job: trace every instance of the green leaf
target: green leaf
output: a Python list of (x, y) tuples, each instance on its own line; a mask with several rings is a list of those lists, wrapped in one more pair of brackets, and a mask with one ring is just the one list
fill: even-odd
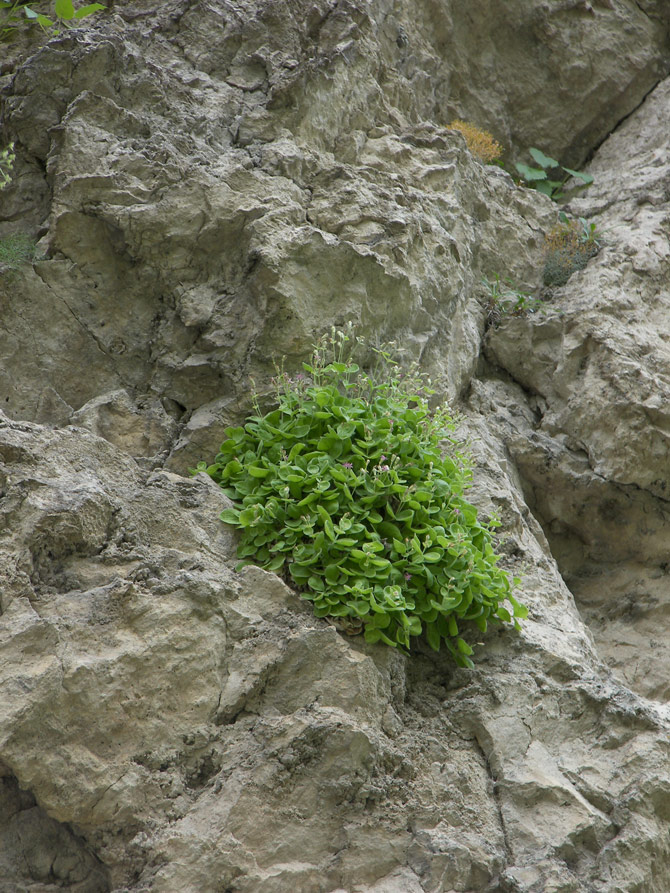
[(378, 533), (383, 537), (394, 539), (393, 538), (402, 541), (403, 535), (399, 527), (395, 524), (391, 522), (382, 520), (376, 528)]
[(98, 3), (93, 3), (80, 8), (76, 10), (74, 15), (75, 19), (80, 19), (88, 16), (96, 12), (101, 11), (106, 9), (105, 5)]
[[(305, 443), (295, 443), (290, 451), (288, 458), (290, 462), (295, 462), (299, 455), (305, 448)], [(297, 429), (293, 431), (294, 436), (299, 436), (295, 433)]]
[(461, 638), (457, 638), (457, 644), (458, 650), (463, 654), (470, 655), (473, 653), (473, 649)]
[(350, 422), (343, 422), (338, 425), (337, 430), (337, 434), (340, 438), (344, 439), (349, 438), (355, 433), (356, 427), (354, 423)]
[(529, 182), (543, 180), (547, 178), (547, 174), (544, 170), (536, 168), (532, 168), (522, 163), (517, 162), (515, 166), (524, 179)]
[(324, 573), (326, 581), (331, 584), (337, 583), (339, 579), (341, 574), (339, 566), (335, 564), (329, 564), (325, 569), (325, 573)]
[(225, 523), (233, 525), (237, 525), (239, 522), (239, 518), (240, 512), (235, 509), (226, 509), (220, 513), (220, 519)]
[(323, 523), (331, 522), (331, 517), (330, 515), (323, 506), (319, 504), (316, 508), (318, 514), (320, 518)]
[(402, 523), (409, 525), (413, 524), (414, 517), (414, 513), (411, 509), (407, 508), (396, 514), (396, 519)]
[(545, 180), (545, 181), (537, 183), (536, 187), (537, 191), (550, 197), (554, 197), (555, 189), (561, 185), (559, 182)]
[(421, 634), (422, 630), (422, 626), (421, 619), (416, 615), (411, 615), (409, 618), (409, 633), (413, 636), (417, 636)]
[(438, 652), (440, 649), (441, 636), (437, 628), (434, 623), (426, 623), (425, 628), (427, 640), (430, 646), (434, 651)]
[(244, 441), (246, 437), (246, 432), (244, 427), (236, 426), (238, 427), (230, 426), (223, 429), (226, 436), (238, 444)]
[(508, 598), (513, 607), (514, 612), (514, 616), (519, 619), (526, 619), (528, 615), (528, 608), (524, 605), (518, 602), (515, 597), (510, 594)]
[(247, 467), (247, 471), (252, 477), (260, 479), (267, 477), (270, 472), (271, 471), (267, 468), (260, 467), (251, 465)]
[(248, 508), (241, 511), (239, 515), (238, 522), (242, 527), (248, 527), (255, 521), (256, 517), (256, 510), (252, 508)]
[(529, 151), (534, 160), (544, 169), (552, 169), (560, 166), (558, 161), (546, 155), (537, 148), (530, 148)]
[(368, 624), (369, 627), (378, 628), (382, 629), (386, 628), (390, 625), (391, 621), (389, 614), (384, 611), (380, 612), (382, 613), (377, 613), (372, 616)]
[(54, 8), (57, 16), (62, 19), (67, 20), (74, 18), (75, 12), (72, 0), (55, 0)]
[(592, 184), (594, 180), (594, 176), (581, 172), (575, 171), (566, 167), (562, 168), (569, 174), (573, 177), (582, 181), (584, 185), (588, 185)]

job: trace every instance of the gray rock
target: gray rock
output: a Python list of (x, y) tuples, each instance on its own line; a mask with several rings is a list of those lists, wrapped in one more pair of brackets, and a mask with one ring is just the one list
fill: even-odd
[(530, 505), (542, 521), (554, 555), (596, 637), (601, 653), (626, 682), (646, 697), (669, 701), (670, 644), (664, 629), (667, 611), (668, 423), (669, 380), (668, 271), (670, 252), (664, 230), (667, 213), (667, 135), (659, 125), (670, 109), (670, 81), (666, 80), (600, 149), (590, 168), (596, 184), (571, 207), (598, 225), (605, 247), (556, 297), (555, 312), (540, 320), (511, 320), (490, 333), (488, 356), (532, 394), (536, 417), (530, 426), (506, 425), (508, 444), (523, 476)]
[[(43, 43), (23, 36), (2, 65), (2, 129), (17, 145), (15, 179), (1, 195), (0, 234), (31, 230), (46, 257), (0, 278), (0, 798), (0, 890), (142, 893), (406, 893), (659, 893), (670, 889), (667, 585), (667, 120), (668, 74), (668, 11), (661, 2), (472, 2), (203, 2), (115, 0), (113, 18), (98, 17)], [(343, 634), (276, 577), (252, 566), (236, 572), (236, 534), (218, 519), (229, 500), (205, 473), (185, 478), (187, 468), (214, 455), (227, 427), (247, 417), (254, 392), (271, 402), (276, 362), (297, 370), (319, 334), (350, 319), (372, 344), (396, 338), (461, 410), (460, 432), (473, 456), (472, 502), (502, 522), (501, 554), (531, 612), (520, 633), (500, 627), (480, 637), (475, 671), (464, 671), (420, 642), (409, 657)], [(555, 204), (473, 157), (448, 122), (459, 116), (492, 130), (516, 160), (533, 144), (576, 166), (632, 111), (589, 162), (596, 184), (570, 205), (605, 231), (603, 250), (553, 294), (545, 313), (501, 318), (485, 332), (488, 295), (480, 279), (498, 274), (531, 291), (541, 285), (543, 236), (558, 218)]]
[(158, 399), (145, 400), (141, 406), (134, 402), (126, 390), (118, 390), (91, 399), (76, 412), (71, 414), (69, 419), (72, 424), (82, 426), (112, 443), (135, 458), (150, 458), (167, 451), (176, 433), (177, 425), (174, 419), (169, 416)]

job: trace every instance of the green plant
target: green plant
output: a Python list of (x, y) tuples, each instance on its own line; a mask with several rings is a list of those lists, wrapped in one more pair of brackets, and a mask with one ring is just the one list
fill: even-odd
[(26, 24), (24, 16), (22, 13), (26, 5), (29, 0), (0, 0), (0, 40), (5, 41), (11, 39), (19, 28), (21, 28)]
[(51, 36), (56, 36), (63, 27), (68, 28), (76, 27), (80, 20), (106, 8), (102, 3), (94, 3), (75, 8), (72, 0), (54, 0), (50, 4), (51, 16), (35, 10), (29, 4), (30, 0), (0, 0), (0, 40), (10, 39), (18, 29), (34, 24), (38, 25)]
[(15, 270), (19, 268), (22, 264), (27, 263), (33, 260), (35, 256), (35, 243), (30, 237), (23, 233), (15, 233), (0, 239), (0, 268)]
[[(581, 227), (580, 238), (581, 243), (587, 245), (596, 247), (598, 250), (601, 246), (602, 232), (597, 228), (597, 224), (592, 222), (590, 224), (583, 216), (576, 219)], [(560, 221), (565, 224), (569, 224), (569, 219), (565, 213), (561, 212), (559, 216)]]
[[(534, 167), (518, 162), (514, 165), (528, 187), (533, 188), (557, 201), (565, 197), (563, 187), (571, 176), (582, 182), (580, 188), (584, 188), (593, 182), (592, 176), (563, 166), (556, 160), (546, 155), (537, 148), (530, 148), (529, 152), (539, 166)], [(557, 173), (550, 177), (555, 170)], [(564, 172), (563, 176), (560, 171)]]
[(481, 129), (467, 122), (459, 120), (454, 120), (448, 125), (450, 129), (459, 131), (464, 136), (469, 150), (482, 161), (485, 163), (494, 163), (499, 159), (502, 152), (502, 147), (489, 132)]
[(316, 616), (340, 618), (352, 631), (364, 631), (366, 640), (409, 650), (410, 638), (423, 633), (435, 651), (443, 641), (459, 665), (471, 667), (472, 648), (460, 634), (469, 621), (485, 632), (489, 622), (510, 621), (527, 616), (527, 611), (513, 596), (508, 575), (499, 567), (492, 540), (492, 524), (478, 520), (477, 511), (462, 495), (471, 474), (449, 434), (455, 425), (445, 407), (429, 410), (427, 382), (415, 366), (404, 372), (385, 349), (376, 351), (382, 369), (367, 374), (345, 356), (345, 343), (355, 336), (334, 330), (316, 345), (312, 360), (297, 377), (278, 375), (277, 408), (263, 415), (258, 407), (243, 427), (231, 427), (213, 464), (199, 463), (194, 472), (207, 471), (235, 504), (221, 514), (221, 520), (241, 530), (238, 558), (279, 574), (313, 604)]
[(600, 250), (602, 236), (595, 223), (590, 223), (584, 218), (570, 221), (564, 212), (559, 215), (560, 221), (549, 232), (545, 238), (544, 250), (545, 262), (543, 280), (546, 286), (556, 287), (564, 285), (573, 273), (584, 268), (590, 259)]
[(10, 143), (5, 149), (0, 151), (0, 190), (6, 187), (11, 180), (11, 171), (15, 160), (14, 147), (14, 143)]
[(542, 310), (545, 305), (544, 301), (516, 288), (512, 280), (507, 277), (502, 283), (499, 274), (494, 274), (493, 282), (484, 277), (482, 281), (489, 291), (489, 300), (487, 306), (487, 322), (496, 327), (504, 316), (512, 316), (523, 317), (530, 313), (535, 313)]

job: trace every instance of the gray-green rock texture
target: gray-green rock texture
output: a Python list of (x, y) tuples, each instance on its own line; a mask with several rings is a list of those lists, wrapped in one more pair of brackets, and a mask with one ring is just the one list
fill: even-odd
[[(15, 141), (13, 182), (0, 193), (0, 239), (21, 231), (37, 242), (34, 260), (0, 273), (0, 893), (533, 893), (667, 893), (670, 888), (670, 410), (670, 79), (670, 6), (661, 0), (338, 0), (116, 0), (111, 10), (55, 37), (25, 34), (5, 49), (0, 75), (2, 144)], [(520, 633), (500, 628), (478, 638), (476, 670), (465, 671), (420, 643), (410, 657), (341, 633), (274, 576), (254, 567), (235, 572), (235, 535), (217, 519), (227, 499), (206, 475), (188, 477), (188, 467), (216, 452), (226, 426), (249, 412), (252, 381), (265, 393), (278, 360), (296, 369), (322, 331), (351, 320), (366, 338), (401, 342), (459, 412), (475, 465), (471, 501), (502, 520), (502, 553), (531, 612)], [(535, 145), (572, 167), (586, 164), (596, 183), (567, 206), (603, 231), (603, 248), (535, 313), (490, 322), (483, 278), (498, 274), (531, 291), (541, 286), (544, 236), (558, 220), (558, 207), (499, 168), (480, 164), (449, 124), (456, 117), (489, 129), (504, 145), (509, 163)]]

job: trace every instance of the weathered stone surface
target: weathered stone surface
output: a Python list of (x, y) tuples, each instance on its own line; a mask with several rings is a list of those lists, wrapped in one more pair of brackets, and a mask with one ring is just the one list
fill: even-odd
[[(510, 245), (505, 271), (531, 280), (535, 275), (533, 255), (553, 210), (513, 185), (509, 177), (493, 167), (486, 171), (464, 150), (462, 136), (432, 124), (361, 122), (361, 129), (344, 134), (341, 148), (285, 127), (272, 142), (260, 131), (240, 146), (233, 113), (247, 93), (209, 72), (198, 86), (180, 65), (165, 67), (160, 79), (145, 64), (143, 47), (112, 33), (102, 40), (70, 35), (45, 47), (15, 79), (7, 107), (16, 134), (34, 154), (45, 159), (53, 195), (48, 235), (42, 242), (50, 257), (11, 285), (4, 349), (13, 381), (19, 375), (24, 386), (15, 393), (6, 374), (7, 411), (14, 417), (49, 421), (39, 409), (47, 386), (74, 412), (103, 393), (123, 389), (135, 400), (157, 395), (178, 413), (214, 413), (212, 439), (197, 446), (214, 450), (221, 438), (221, 400), (235, 412), (249, 405), (250, 377), (264, 390), (277, 356), (296, 364), (326, 325), (353, 319), (363, 332), (382, 340), (401, 335), (454, 396), (471, 376), (479, 347), (481, 311), (469, 297), (482, 276), (498, 272), (501, 232)], [(49, 146), (34, 124), (47, 114), (61, 122)], [(170, 466), (178, 470), (200, 458), (179, 445)], [(58, 359), (72, 350), (86, 367), (87, 375)], [(136, 86), (112, 79), (118, 68), (134, 73)], [(230, 103), (226, 131), (211, 128)], [(27, 351), (35, 330), (43, 332), (39, 351)], [(157, 62), (168, 52), (164, 41), (157, 41)], [(184, 178), (183, 157), (196, 157)], [(202, 99), (198, 119), (192, 120), (194, 103)], [(48, 330), (38, 319), (49, 313)]]
[[(470, 374), (479, 339), (466, 294), (484, 273), (507, 272), (526, 280), (531, 274), (530, 252), (547, 218), (508, 186), (463, 160), (462, 139), (441, 129), (455, 115), (470, 116), (521, 148), (535, 143), (561, 156), (582, 155), (637, 104), (667, 66), (666, 17), (628, 1), (613, 8), (565, 3), (533, 6), (518, 0), (512, 9), (482, 4), (355, 4), (249, 4), (237, 10), (205, 4), (166, 3), (160, 9), (118, 5), (121, 16), (54, 39), (21, 67), (6, 91), (6, 131), (18, 141), (16, 188), (4, 191), (6, 230), (18, 214), (50, 228), (42, 244), (52, 258), (34, 268), (40, 280), (11, 286), (6, 367), (25, 383), (19, 395), (4, 381), (12, 416), (39, 420), (40, 393), (49, 386), (74, 410), (108, 390), (157, 394), (189, 412), (225, 396), (246, 397), (250, 375), (266, 380), (269, 356), (300, 354), (327, 320), (351, 318), (383, 337), (412, 334), (416, 346), (457, 391)], [(52, 358), (73, 352), (88, 369), (85, 378)], [(527, 101), (529, 86), (552, 99), (539, 107)], [(34, 330), (41, 331), (40, 351), (29, 349)], [(565, 128), (567, 112), (585, 119)], [(503, 254), (508, 260), (505, 271), (492, 269)], [(444, 355), (460, 367), (444, 369)]]
[[(504, 631), (490, 634), (476, 672), (456, 671), (444, 657), (420, 652), (411, 659), (342, 635), (310, 612), (277, 578), (251, 567), (238, 577), (225, 565), (233, 549), (216, 515), (226, 500), (206, 476), (192, 481), (162, 472), (143, 473), (112, 444), (76, 428), (56, 432), (9, 420), (0, 428), (5, 520), (2, 599), (2, 760), (54, 820), (72, 827), (110, 870), (110, 889), (199, 891), (220, 880), (236, 891), (283, 890), (292, 885), (316, 891), (390, 889), (415, 874), (419, 889), (483, 890), (494, 879), (530, 879), (517, 889), (543, 889), (555, 875), (575, 891), (586, 877), (597, 891), (631, 868), (622, 851), (642, 846), (664, 864), (665, 799), (661, 795), (669, 740), (661, 715), (607, 679), (549, 555), (544, 538), (506, 480), (501, 450), (480, 442), (477, 502), (500, 510), (508, 535), (509, 560), (529, 566), (522, 592), (532, 611), (521, 638)], [(607, 730), (595, 743), (593, 728)], [(644, 785), (653, 795), (639, 800)]]
[(668, 136), (661, 124), (670, 111), (670, 81), (665, 81), (601, 148), (589, 169), (596, 178), (594, 186), (573, 204), (575, 212), (596, 223), (604, 241), (602, 252), (555, 294), (550, 313), (538, 320), (511, 320), (490, 334), (487, 355), (531, 393), (535, 416), (530, 425), (512, 421), (507, 442), (524, 478), (530, 503), (542, 519), (554, 553), (596, 637), (602, 653), (628, 684), (648, 697), (669, 701), (670, 649), (666, 628), (669, 607), (668, 584), (667, 527), (669, 518), (668, 463), (670, 441), (669, 316), (670, 249), (668, 243)]
[(135, 403), (124, 389), (95, 397), (69, 416), (73, 424), (82, 426), (111, 442), (135, 458), (153, 458), (162, 453), (166, 453), (174, 438), (178, 425), (157, 399), (143, 401), (143, 405)]
[[(19, 890), (41, 890), (66, 888), (77, 893), (108, 893), (110, 888), (106, 870), (68, 828), (53, 820), (38, 806), (30, 793), (20, 789), (15, 778), (0, 765), (0, 890), (4, 893), (15, 893)], [(21, 877), (30, 886), (19, 886)]]
[[(579, 3), (321, 2), (116, 2), (114, 16), (57, 37), (2, 77), (4, 133), (18, 144), (15, 182), (0, 194), (0, 236), (18, 225), (34, 234), (45, 257), (0, 281), (0, 683), (0, 870), (5, 890), (141, 893), (553, 893), (664, 893), (670, 888), (667, 585), (667, 161), (667, 81), (601, 147), (590, 166), (597, 182), (572, 208), (606, 228), (606, 248), (554, 295), (548, 313), (504, 320), (486, 333), (484, 275), (511, 276), (520, 287), (540, 285), (543, 235), (558, 217), (553, 203), (474, 160), (448, 122), (457, 115), (488, 127), (517, 154), (534, 144), (577, 165), (668, 70), (668, 10), (655, 0)], [(226, 424), (242, 420), (249, 407), (252, 376), (264, 393), (282, 355), (296, 366), (317, 334), (351, 318), (367, 338), (398, 338), (432, 376), (440, 393), (463, 402), (462, 430), (475, 462), (473, 502), (502, 520), (502, 555), (531, 613), (520, 634), (502, 628), (477, 638), (477, 670), (465, 672), (419, 644), (410, 658), (341, 634), (274, 576), (254, 568), (235, 573), (235, 538), (217, 517), (228, 501), (206, 475), (185, 479), (186, 468), (216, 451)]]

